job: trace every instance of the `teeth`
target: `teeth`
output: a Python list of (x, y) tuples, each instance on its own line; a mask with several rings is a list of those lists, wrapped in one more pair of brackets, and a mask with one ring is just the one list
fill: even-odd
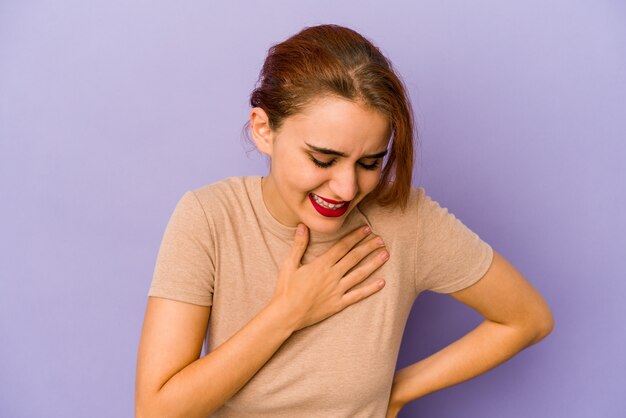
[(315, 202), (324, 207), (331, 209), (337, 209), (345, 205), (346, 202), (345, 202), (338, 204), (331, 204), (325, 201), (313, 193), (312, 195)]

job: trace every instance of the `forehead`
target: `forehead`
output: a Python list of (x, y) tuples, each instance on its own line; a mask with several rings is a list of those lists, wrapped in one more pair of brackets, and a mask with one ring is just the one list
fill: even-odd
[(320, 147), (331, 148), (348, 153), (364, 151), (373, 152), (384, 150), (387, 145), (390, 134), (390, 127), (388, 118), (380, 111), (356, 102), (334, 97), (324, 97), (314, 101), (297, 114), (285, 119), (281, 131), (281, 135), (290, 137), (294, 140), (302, 143), (307, 142)]

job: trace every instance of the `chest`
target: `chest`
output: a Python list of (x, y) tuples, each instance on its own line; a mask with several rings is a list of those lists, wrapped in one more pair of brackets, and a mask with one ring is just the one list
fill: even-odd
[[(387, 283), (382, 290), (319, 323), (296, 332), (286, 341), (263, 367), (230, 402), (231, 408), (241, 408), (254, 407), (256, 416), (262, 416), (260, 408), (279, 408), (275, 411), (265, 411), (269, 417), (279, 410), (305, 410), (309, 407), (319, 408), (320, 399), (336, 404), (365, 404), (375, 398), (384, 404), (391, 384), (404, 328), (415, 296), (412, 275), (412, 259), (390, 249), (390, 260), (361, 284), (367, 284), (382, 277)], [(291, 243), (260, 233), (252, 233), (244, 238), (230, 240), (224, 237), (217, 247), (213, 302), (207, 338), (208, 351), (212, 351), (249, 322), (272, 298), (281, 265), (291, 250)], [(311, 245), (302, 261), (307, 264), (327, 250), (333, 243), (322, 245)]]

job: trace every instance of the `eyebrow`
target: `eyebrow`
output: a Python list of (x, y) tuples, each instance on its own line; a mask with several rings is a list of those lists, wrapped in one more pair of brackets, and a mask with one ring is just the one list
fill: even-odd
[[(310, 149), (314, 151), (322, 154), (343, 157), (347, 156), (345, 153), (338, 151), (326, 148), (314, 146), (305, 142), (305, 143)], [(384, 151), (377, 153), (364, 156), (360, 158), (369, 159), (383, 158), (388, 152), (388, 150), (384, 150)]]

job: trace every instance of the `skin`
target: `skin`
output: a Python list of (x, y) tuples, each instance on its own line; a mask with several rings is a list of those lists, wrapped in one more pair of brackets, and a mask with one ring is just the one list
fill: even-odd
[[(261, 108), (252, 109), (250, 117), (251, 132), (257, 148), (272, 158), (270, 172), (263, 180), (263, 199), (270, 213), (285, 226), (298, 226), (291, 253), (281, 266), (274, 297), (266, 307), (238, 332), (212, 352), (199, 359), (211, 308), (153, 297), (149, 297), (138, 355), (136, 390), (136, 416), (202, 417), (210, 414), (241, 389), (295, 331), (316, 323), (383, 289), (384, 283), (372, 283), (359, 289), (353, 289), (388, 260), (382, 239), (360, 228), (338, 241), (329, 251), (304, 266), (300, 262), (308, 244), (308, 229), (331, 233), (339, 228), (348, 214), (377, 184), (381, 169), (366, 170), (378, 160), (363, 157), (385, 151), (390, 133), (383, 114), (357, 103), (326, 97), (315, 101), (302, 112), (287, 119), (277, 132), (270, 129), (267, 116)], [(539, 341), (552, 331), (553, 319), (549, 307), (523, 276), (498, 253), (494, 252), (493, 262), (484, 277), (475, 284), (450, 296), (478, 311), (485, 319), (480, 325), (458, 340), (430, 356), (398, 371), (394, 379), (386, 418), (395, 417), (404, 405), (425, 395), (472, 378), (507, 360), (521, 350)], [(341, 217), (331, 218), (320, 215), (312, 206), (308, 198), (310, 192), (331, 200), (350, 201), (349, 210)], [(311, 151), (307, 144), (342, 152), (341, 157)], [(311, 158), (327, 163), (334, 161), (327, 169), (316, 166)], [(351, 269), (372, 253), (379, 255), (365, 260), (357, 269)]]
[[(271, 158), (271, 167), (269, 175), (263, 179), (263, 195), (266, 206), (275, 219), (288, 226), (295, 226), (301, 222), (317, 232), (332, 232), (338, 230), (347, 216), (361, 200), (377, 186), (382, 166), (382, 158), (364, 158), (386, 151), (390, 135), (389, 122), (379, 111), (345, 100), (334, 98), (322, 98), (309, 105), (305, 112), (293, 116), (286, 121), (277, 133), (269, 128), (267, 115), (261, 108), (254, 108), (251, 113), (251, 122), (253, 137), (257, 148)], [(321, 215), (315, 210), (308, 197), (309, 193), (336, 201), (350, 201), (348, 210), (343, 216), (334, 218)], [(334, 156), (314, 150), (320, 148), (337, 151), (346, 156)], [(326, 168), (318, 167), (313, 160), (332, 165)]]
[(494, 258), (488, 271), (476, 284), (449, 295), (479, 312), (485, 319), (480, 325), (458, 340), (430, 356), (396, 372), (394, 379), (387, 417), (395, 417), (405, 404), (436, 391), (463, 382), (487, 371), (507, 360), (520, 351), (540, 341), (552, 331), (554, 322), (550, 309), (541, 296), (507, 260), (494, 250)]
[[(348, 106), (344, 103), (335, 103), (322, 110), (326, 117), (313, 123), (312, 117), (290, 118), (277, 133), (269, 129), (266, 115), (259, 108), (251, 111), (251, 131), (259, 148), (272, 154), (272, 168), (264, 183), (264, 200), (273, 215), (286, 225), (298, 224), (291, 252), (279, 269), (275, 293), (269, 304), (236, 333), (213, 351), (200, 358), (202, 344), (211, 312), (211, 308), (155, 297), (149, 297), (138, 353), (135, 394), (135, 413), (137, 417), (204, 417), (216, 410), (243, 387), (295, 331), (319, 322), (381, 290), (384, 285), (384, 280), (357, 286), (389, 259), (382, 238), (361, 227), (342, 238), (325, 253), (305, 265), (300, 264), (307, 247), (309, 234), (304, 221), (317, 230), (329, 232), (339, 227), (346, 217), (326, 219), (306, 206), (306, 198), (311, 190), (326, 198), (349, 199), (354, 207), (376, 184), (376, 170), (364, 170), (362, 164), (373, 165), (373, 158), (362, 158), (361, 152), (382, 151), (387, 143), (387, 125), (380, 116), (361, 106)], [(347, 153), (329, 169), (319, 169), (312, 182), (305, 176), (299, 177), (300, 183), (287, 180), (296, 174), (288, 170), (306, 170), (302, 165), (288, 166), (288, 159), (295, 158), (295, 150), (289, 142), (290, 136), (301, 134), (309, 129), (320, 142), (315, 146), (327, 146), (321, 140), (335, 129), (341, 119), (354, 121), (352, 128), (340, 131), (346, 135), (355, 135), (367, 145), (353, 146), (348, 140), (341, 152)], [(348, 174), (352, 179), (349, 183), (334, 170)], [(281, 172), (289, 174), (279, 178), (275, 175)], [(313, 164), (309, 154), (307, 164)], [(325, 126), (327, 120), (334, 126)], [(377, 256), (364, 259), (372, 253)]]

